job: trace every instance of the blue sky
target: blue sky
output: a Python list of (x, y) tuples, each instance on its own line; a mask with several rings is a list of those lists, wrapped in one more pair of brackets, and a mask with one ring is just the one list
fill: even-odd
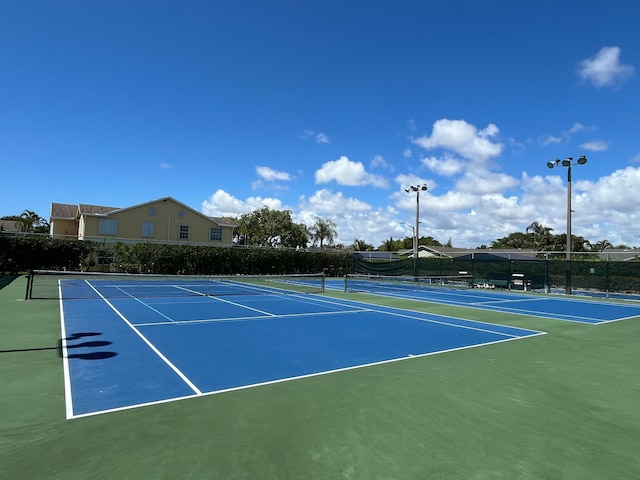
[(19, 1), (3, 1), (0, 11), (0, 165), (3, 177), (0, 216), (33, 210), (48, 219), (51, 202), (127, 207), (168, 195), (210, 216), (236, 216), (263, 207), (292, 210), (294, 221), (311, 225), (318, 216), (336, 222), (339, 242), (349, 245), (357, 238), (378, 247), (385, 239), (410, 237), (415, 218), (416, 195), (403, 191), (408, 185), (427, 184), (428, 190), (420, 195), (420, 234), (461, 247), (477, 247), (538, 222), (565, 233), (567, 168), (547, 169), (548, 160), (586, 155), (589, 163), (572, 168), (573, 233), (592, 240), (640, 246), (640, 204), (635, 193), (640, 185), (640, 82), (640, 36), (637, 32), (640, 1), (560, 1), (291, 1)]

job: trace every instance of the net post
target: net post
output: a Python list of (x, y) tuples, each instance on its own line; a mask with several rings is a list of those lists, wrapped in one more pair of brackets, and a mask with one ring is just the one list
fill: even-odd
[(33, 271), (32, 269), (28, 271), (27, 277), (27, 281), (25, 293), (25, 300), (29, 300), (30, 298), (31, 288), (33, 275)]
[(324, 271), (323, 270), (321, 277), (321, 293), (324, 294), (325, 292), (326, 279), (326, 275)]

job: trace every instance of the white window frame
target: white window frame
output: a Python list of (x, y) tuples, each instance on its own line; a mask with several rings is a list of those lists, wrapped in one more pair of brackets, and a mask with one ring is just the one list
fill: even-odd
[(223, 231), (222, 227), (210, 227), (209, 238), (210, 241), (222, 241), (223, 237)]
[(178, 230), (178, 237), (180, 240), (184, 240), (184, 239), (188, 240), (190, 237), (190, 229), (189, 225), (184, 224), (180, 224)]

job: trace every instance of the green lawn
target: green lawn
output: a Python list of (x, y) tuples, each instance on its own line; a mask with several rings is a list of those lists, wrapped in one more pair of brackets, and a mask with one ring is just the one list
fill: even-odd
[(21, 276), (0, 291), (0, 479), (366, 479), (637, 479), (640, 471), (640, 318), (596, 326), (402, 301), (405, 307), (547, 331), (547, 335), (243, 390), (66, 421), (65, 415), (58, 303), (53, 301), (24, 301), (25, 278)]

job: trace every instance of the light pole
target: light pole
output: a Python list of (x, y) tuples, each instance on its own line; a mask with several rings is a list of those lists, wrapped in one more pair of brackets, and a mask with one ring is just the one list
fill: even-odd
[(567, 227), (565, 253), (566, 260), (565, 263), (565, 286), (566, 294), (570, 295), (572, 290), (571, 271), (571, 218), (572, 214), (571, 203), (572, 196), (571, 189), (571, 184), (572, 180), (571, 169), (572, 165), (583, 165), (587, 163), (587, 158), (583, 155), (578, 158), (577, 163), (572, 163), (573, 158), (569, 157), (564, 160), (557, 159), (552, 162), (547, 162), (547, 166), (551, 169), (555, 167), (567, 167)]
[(410, 227), (412, 231), (412, 248), (414, 255), (414, 259), (415, 257), (415, 253), (417, 246), (417, 240), (416, 233), (414, 225), (410, 224), (406, 222), (400, 222)]
[(427, 187), (426, 183), (421, 185), (412, 185), (404, 189), (406, 193), (416, 192), (416, 215), (414, 235), (413, 251), (414, 257), (414, 276), (417, 277), (418, 275), (418, 265), (417, 261), (418, 255), (419, 229), (419, 203), (420, 191), (427, 191)]

